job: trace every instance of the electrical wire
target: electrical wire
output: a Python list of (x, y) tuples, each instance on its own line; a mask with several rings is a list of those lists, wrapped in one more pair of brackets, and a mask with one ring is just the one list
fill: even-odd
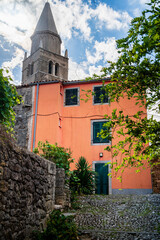
[[(57, 114), (59, 117), (59, 118), (64, 119), (81, 119), (90, 118), (97, 117), (101, 117), (105, 118), (105, 114), (103, 115), (95, 115), (81, 116), (61, 116), (59, 112), (52, 112), (54, 113), (44, 114), (37, 114), (37, 116), (44, 117), (45, 117)], [(25, 117), (28, 118), (35, 116), (35, 114), (33, 114), (31, 115)], [(142, 113), (142, 115), (146, 114), (147, 113)], [(130, 116), (128, 117), (134, 117), (132, 116), (134, 115)]]
[[(99, 117), (103, 117), (104, 119), (104, 115), (95, 115), (81, 116), (61, 116), (59, 112), (52, 112), (54, 113), (46, 114), (37, 114), (37, 116), (44, 117), (45, 117), (57, 114), (59, 117), (60, 118), (64, 118), (62, 119), (66, 118), (65, 119), (69, 118), (74, 119), (82, 119), (86, 118)], [(25, 117), (28, 118), (35, 116), (35, 114), (33, 114), (31, 115)]]

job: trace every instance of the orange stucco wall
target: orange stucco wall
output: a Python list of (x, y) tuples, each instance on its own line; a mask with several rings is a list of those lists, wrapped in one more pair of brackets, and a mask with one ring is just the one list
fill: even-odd
[[(84, 90), (93, 90), (93, 86), (101, 84), (99, 83), (87, 83), (63, 85), (60, 83), (56, 83), (39, 85), (38, 104), (36, 133), (35, 140), (35, 146), (37, 146), (38, 141), (43, 141), (48, 140), (49, 142), (54, 144), (56, 142), (60, 145), (71, 149), (73, 158), (77, 161), (80, 156), (84, 156), (91, 165), (93, 161), (111, 161), (111, 153), (104, 150), (105, 145), (91, 145), (91, 120), (103, 119), (105, 114), (110, 114), (116, 107), (118, 111), (123, 110), (125, 114), (131, 115), (137, 112), (140, 109), (135, 104), (135, 100), (121, 99), (119, 103), (93, 105), (93, 98), (89, 99), (87, 103), (81, 100), (79, 106), (64, 106), (64, 92), (66, 88), (78, 87), (80, 90), (80, 98), (84, 98)], [(116, 177), (112, 177), (112, 189), (122, 189), (120, 188), (129, 189), (152, 189), (151, 182), (150, 169), (147, 167), (145, 171), (143, 170), (139, 173), (135, 173), (135, 169), (127, 169), (123, 174), (123, 180), (121, 184)], [(99, 157), (99, 152), (103, 152), (103, 157)], [(114, 140), (115, 141), (121, 140), (119, 138)], [(74, 163), (71, 168), (74, 169)], [(35, 103), (36, 101), (36, 93), (35, 95)]]

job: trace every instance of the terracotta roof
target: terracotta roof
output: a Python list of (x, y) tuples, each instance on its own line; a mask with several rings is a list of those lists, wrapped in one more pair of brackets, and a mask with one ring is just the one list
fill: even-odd
[(37, 84), (38, 82), (40, 85), (43, 84), (56, 83), (60, 82), (64, 85), (80, 84), (94, 83), (99, 82), (105, 81), (106, 82), (111, 80), (112, 79), (108, 77), (108, 78), (99, 79), (83, 80), (73, 80), (69, 81), (63, 80), (58, 79), (56, 80), (47, 79), (39, 81), (35, 81), (27, 84), (24, 84), (16, 86), (16, 88), (19, 88), (32, 86)]
[(84, 80), (86, 79), (80, 80), (73, 80), (69, 81), (68, 79), (68, 81), (64, 81), (63, 83), (64, 85), (73, 84), (89, 83), (98, 82), (106, 81), (110, 81), (112, 79), (108, 77), (109, 78), (98, 79)]

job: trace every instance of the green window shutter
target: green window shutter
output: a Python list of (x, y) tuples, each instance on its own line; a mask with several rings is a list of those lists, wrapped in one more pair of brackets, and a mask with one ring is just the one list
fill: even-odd
[(96, 135), (99, 133), (101, 129), (101, 127), (99, 126), (101, 126), (100, 122), (93, 122), (93, 143), (100, 143), (100, 138)]
[(96, 122), (97, 121), (93, 122), (93, 143), (109, 143), (109, 141), (107, 137), (105, 138), (104, 139), (99, 136), (98, 135), (97, 137), (98, 133), (100, 133), (102, 129), (105, 130), (106, 130), (106, 127), (103, 126), (106, 121), (98, 121)]
[(71, 89), (66, 89), (65, 96), (65, 105), (69, 106), (72, 105), (78, 105), (78, 88), (75, 88)]
[(108, 95), (106, 94), (105, 89), (102, 88), (102, 86), (98, 86), (96, 87), (95, 85), (94, 90), (94, 95), (95, 93), (94, 98), (94, 104), (103, 103), (108, 103), (109, 101)]
[(107, 165), (104, 163), (96, 163), (95, 166), (95, 172), (97, 173), (96, 178), (96, 194), (108, 194), (109, 190), (108, 187), (109, 189), (109, 181), (108, 177), (109, 169), (108, 165)]

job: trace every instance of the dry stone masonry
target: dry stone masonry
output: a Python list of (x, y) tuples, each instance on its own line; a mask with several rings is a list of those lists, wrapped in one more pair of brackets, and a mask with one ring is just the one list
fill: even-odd
[(156, 161), (154, 161), (154, 165), (155, 164), (152, 168), (151, 173), (152, 171), (152, 180), (153, 192), (156, 193), (160, 194), (160, 160)]
[(67, 208), (71, 206), (70, 203), (70, 192), (69, 187), (66, 182), (67, 182), (67, 179), (66, 178), (64, 169), (61, 168), (57, 168), (56, 171), (56, 180), (55, 197), (55, 204), (57, 205), (61, 205), (65, 207), (63, 208), (67, 207)]
[[(53, 163), (28, 151), (21, 149), (9, 140), (7, 135), (3, 131), (0, 126), (0, 220), (0, 240), (22, 240), (27, 239), (33, 229), (42, 229), (50, 212), (54, 209), (56, 200), (55, 197), (55, 190), (56, 186), (59, 182), (56, 183), (56, 165)], [(65, 191), (64, 181), (61, 181), (61, 194), (62, 198), (64, 195), (63, 191)], [(64, 170), (59, 168), (58, 173), (64, 176)], [(66, 206), (67, 205), (64, 200), (62, 201), (59, 196), (58, 200)]]
[(16, 114), (15, 119), (15, 126), (14, 131), (15, 129), (15, 135), (17, 142), (18, 145), (27, 149), (27, 148), (30, 149), (31, 145), (31, 140), (30, 136), (32, 129), (32, 119), (31, 117), (33, 113), (33, 101), (32, 103), (34, 96), (34, 86), (23, 86), (25, 87), (20, 86), (18, 87), (17, 88), (18, 94), (22, 96), (23, 102), (15, 107), (14, 110)]

